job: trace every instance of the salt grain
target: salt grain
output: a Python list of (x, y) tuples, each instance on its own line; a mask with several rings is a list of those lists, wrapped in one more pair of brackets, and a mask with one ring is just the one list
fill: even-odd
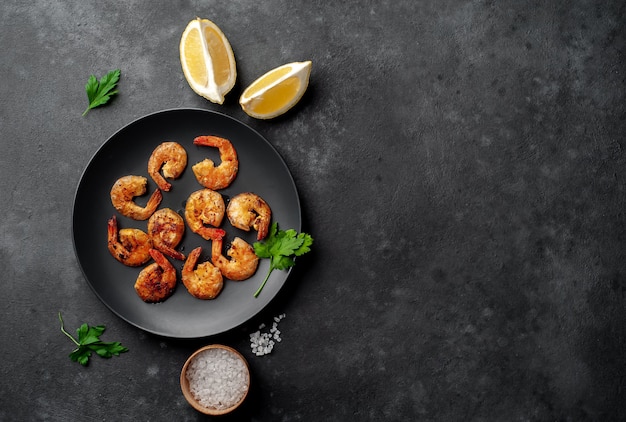
[(240, 402), (247, 392), (248, 388), (248, 371), (246, 365), (238, 356), (231, 352), (223, 349), (213, 348), (201, 352), (192, 360), (187, 369), (186, 374), (191, 394), (204, 407), (221, 410), (230, 408)]
[(281, 341), (280, 332), (278, 329), (278, 323), (285, 317), (285, 313), (273, 318), (272, 326), (269, 331), (261, 332), (267, 326), (262, 323), (257, 331), (249, 335), (250, 336), (251, 351), (257, 356), (262, 356), (271, 353), (276, 343)]

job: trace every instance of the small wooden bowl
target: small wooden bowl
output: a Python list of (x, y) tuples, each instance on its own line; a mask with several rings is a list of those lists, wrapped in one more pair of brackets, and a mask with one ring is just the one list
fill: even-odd
[[(181, 388), (184, 396), (190, 405), (200, 412), (207, 415), (223, 415), (232, 412), (242, 404), (247, 396), (250, 388), (250, 376), (249, 367), (247, 361), (239, 352), (232, 348), (224, 345), (212, 344), (201, 348), (192, 354), (185, 363), (181, 371), (180, 380)], [(186, 375), (189, 367), (193, 360), (198, 357), (199, 354), (210, 349), (220, 349), (228, 352), (234, 357), (242, 361), (245, 368), (245, 375), (246, 391), (238, 402), (229, 407), (224, 409), (220, 409), (213, 407), (207, 407), (202, 404), (195, 398), (190, 389), (190, 385)]]

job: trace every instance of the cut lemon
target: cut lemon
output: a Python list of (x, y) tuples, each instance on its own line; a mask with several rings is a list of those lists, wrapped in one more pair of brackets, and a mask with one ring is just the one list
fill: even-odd
[(179, 46), (181, 63), (184, 75), (191, 88), (199, 95), (217, 104), (222, 104), (225, 96), (234, 86), (236, 79), (236, 65), (233, 50), (225, 35), (216, 24), (207, 19), (196, 18), (189, 23), (183, 32)]
[(304, 61), (285, 64), (269, 71), (259, 78), (246, 88), (240, 98), (239, 102), (244, 112), (252, 117), (262, 119), (269, 119), (283, 114), (295, 105), (302, 97), (308, 86), (312, 62)]

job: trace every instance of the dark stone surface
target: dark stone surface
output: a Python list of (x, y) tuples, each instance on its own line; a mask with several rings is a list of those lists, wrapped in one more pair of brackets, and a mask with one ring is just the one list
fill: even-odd
[[(191, 421), (204, 419), (186, 403), (179, 389), (178, 373), (188, 355), (203, 344), (219, 342), (234, 346), (250, 360), (254, 386), (244, 408), (228, 420), (273, 421), (550, 421), (625, 420), (626, 410), (625, 118), (625, 7), (623, 2), (447, 1), (340, 2), (296, 1), (22, 2), (11, 0), (0, 3), (0, 92), (1, 216), (2, 324), (0, 378), (0, 420), (71, 421)], [(149, 335), (118, 319), (90, 291), (74, 255), (71, 232), (72, 201), (81, 173), (99, 146), (120, 127), (148, 113), (175, 107), (197, 107), (221, 111), (252, 126), (272, 142), (290, 167), (301, 196), (306, 230), (316, 238), (314, 251), (299, 262), (287, 286), (264, 313), (238, 329), (213, 338), (183, 341)], [(235, 51), (240, 79), (222, 107), (211, 104), (192, 92), (179, 69), (178, 42), (186, 23), (196, 16), (211, 18), (225, 31)], [(313, 60), (311, 86), (300, 104), (284, 117), (265, 122), (247, 118), (236, 102), (243, 88), (265, 71), (288, 61)], [(86, 369), (66, 358), (73, 346), (59, 330), (58, 311), (72, 330), (83, 322), (107, 325), (107, 339), (120, 339), (131, 351), (114, 360), (97, 359)], [(90, 73), (100, 76), (116, 66), (123, 70), (119, 94), (110, 104), (80, 117), (86, 105), (84, 85)], [(269, 356), (253, 357), (247, 335), (283, 312), (282, 341)]]

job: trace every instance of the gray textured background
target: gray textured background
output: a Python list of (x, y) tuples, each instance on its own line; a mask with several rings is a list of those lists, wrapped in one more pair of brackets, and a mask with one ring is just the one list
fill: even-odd
[[(191, 421), (203, 419), (184, 400), (178, 385), (178, 373), (188, 354), (206, 343), (223, 342), (239, 349), (250, 361), (254, 386), (244, 408), (230, 419), (257, 421), (548, 421), (625, 420), (626, 371), (625, 156), (625, 3), (618, 1), (337, 1), (54, 1), (22, 2), (12, 0), (0, 2), (0, 179), (4, 187), (0, 207), (1, 324), (0, 421)], [(299, 262), (287, 286), (266, 311), (247, 324), (217, 338), (180, 341), (148, 335), (117, 318), (92, 294), (76, 262), (71, 237), (72, 199), (83, 170), (99, 146), (122, 126), (148, 113), (175, 107), (197, 107), (220, 111), (245, 122), (265, 136), (287, 161), (301, 196), (306, 230), (315, 237), (314, 251)], [(223, 106), (213, 105), (192, 92), (182, 76), (177, 48), (184, 26), (195, 16), (210, 18), (222, 28), (232, 44), (238, 63), (238, 83)], [(312, 59), (311, 85), (300, 105), (283, 117), (267, 122), (249, 119), (236, 104), (241, 90), (266, 70), (287, 62)], [(69, 330), (84, 322), (107, 325), (106, 339), (122, 341), (131, 352), (110, 360), (97, 359), (86, 369), (66, 358), (73, 345), (59, 331), (57, 312), (62, 310)], [(87, 103), (84, 87), (87, 77), (120, 67), (119, 95), (108, 105), (80, 117)], [(247, 335), (283, 311), (282, 341), (270, 356), (252, 356)]]

